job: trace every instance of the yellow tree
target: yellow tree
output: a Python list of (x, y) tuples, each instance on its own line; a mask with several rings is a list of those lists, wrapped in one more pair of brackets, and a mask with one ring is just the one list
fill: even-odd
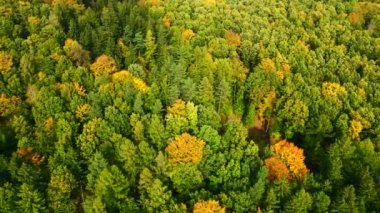
[(168, 16), (164, 16), (162, 20), (163, 25), (167, 28), (168, 28), (172, 25), (171, 24), (170, 20)]
[(87, 116), (89, 113), (91, 109), (91, 105), (90, 105), (86, 103), (86, 104), (81, 105), (77, 106), (75, 113), (76, 117), (80, 119), (81, 119)]
[(337, 96), (339, 94), (344, 94), (346, 93), (346, 89), (344, 87), (337, 83), (329, 82), (324, 82), (322, 85), (322, 94), (326, 96)]
[(85, 96), (86, 94), (86, 89), (81, 85), (77, 82), (73, 82), (73, 86), (76, 93), (80, 96)]
[(168, 111), (167, 109), (168, 115), (171, 115), (176, 116), (174, 115), (182, 116), (186, 116), (186, 102), (181, 99), (177, 99), (173, 105), (168, 107)]
[(111, 74), (117, 71), (117, 66), (116, 62), (112, 57), (105, 55), (100, 55), (92, 65), (91, 63), (90, 69), (93, 73), (95, 77), (98, 77), (103, 74)]
[(187, 41), (191, 40), (195, 35), (195, 33), (190, 29), (188, 29), (182, 32), (182, 38)]
[(18, 97), (14, 96), (12, 96), (8, 98), (6, 94), (2, 93), (1, 95), (0, 93), (0, 116), (4, 116), (4, 117), (9, 115), (17, 111), (18, 107), (20, 101)]
[(77, 3), (76, 0), (48, 0), (49, 3), (54, 4), (61, 4), (72, 5)]
[(265, 116), (265, 112), (269, 109), (269, 110), (272, 109), (272, 108), (276, 101), (276, 95), (275, 91), (270, 91), (263, 101), (259, 105), (257, 109), (257, 114), (259, 119), (262, 120), (263, 120)]
[(268, 58), (263, 58), (265, 59), (262, 59), (260, 64), (259, 67), (266, 72), (275, 71), (276, 69), (275, 63), (272, 59)]
[(276, 158), (281, 159), (288, 168), (290, 172), (292, 179), (301, 180), (307, 175), (309, 171), (306, 166), (304, 162), (305, 158), (303, 149), (299, 148), (292, 143), (291, 143), (286, 140), (283, 140), (272, 146)]
[(223, 208), (220, 206), (218, 201), (212, 200), (203, 201), (201, 200), (196, 203), (193, 208), (193, 213), (225, 213), (225, 208)]
[(166, 148), (166, 150), (169, 155), (169, 163), (173, 165), (176, 165), (180, 163), (187, 163), (198, 164), (202, 159), (203, 155), (203, 151), (205, 143), (204, 141), (188, 134), (189, 133), (183, 133), (185, 134), (177, 135), (174, 140), (172, 140)]
[(2, 52), (0, 52), (0, 73), (3, 72), (8, 72), (11, 68), (13, 64), (12, 58), (13, 57)]
[(239, 36), (238, 34), (233, 32), (234, 31), (226, 31), (224, 37), (227, 40), (229, 45), (234, 46), (240, 46), (241, 42), (240, 34)]
[(359, 135), (363, 129), (363, 127), (362, 123), (358, 120), (352, 120), (350, 124), (349, 133), (350, 137), (353, 139), (355, 139), (359, 138)]

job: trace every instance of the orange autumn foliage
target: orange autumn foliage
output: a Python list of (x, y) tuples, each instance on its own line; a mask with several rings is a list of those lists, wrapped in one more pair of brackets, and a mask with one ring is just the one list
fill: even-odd
[(180, 163), (187, 163), (198, 164), (202, 159), (203, 155), (203, 151), (205, 143), (204, 141), (193, 136), (187, 133), (183, 133), (185, 134), (177, 135), (174, 140), (172, 140), (166, 148), (167, 153), (168, 151), (169, 157), (169, 163), (173, 165), (176, 165)]
[(275, 157), (271, 157), (265, 160), (265, 165), (268, 171), (267, 179), (271, 181), (276, 180), (280, 180), (283, 178), (287, 178), (285, 179), (290, 180), (290, 174), (288, 169), (284, 163), (279, 159)]
[(21, 148), (16, 151), (17, 154), (23, 158), (29, 160), (35, 165), (37, 165), (37, 166), (42, 164), (44, 160), (44, 158), (40, 155), (33, 152), (33, 148), (31, 147), (24, 147), (26, 148)]
[(218, 201), (213, 200), (209, 200), (207, 201), (199, 201), (195, 204), (193, 209), (193, 213), (225, 213), (225, 208), (223, 208), (220, 206)]
[(282, 161), (288, 168), (290, 172), (291, 176), (291, 179), (300, 180), (301, 180), (307, 175), (309, 171), (306, 166), (304, 162), (305, 158), (303, 149), (299, 148), (292, 143), (287, 141), (288, 140), (283, 140), (272, 146), (272, 147), (276, 157)]
[(117, 71), (117, 66), (116, 62), (112, 57), (105, 55), (100, 55), (92, 65), (91, 63), (90, 69), (93, 73), (95, 77), (98, 77), (102, 75), (103, 74), (111, 74)]
[(229, 45), (234, 46), (240, 46), (241, 42), (241, 40), (240, 35), (237, 34), (232, 31), (229, 31), (225, 32), (224, 38), (227, 40)]
[(363, 14), (358, 12), (353, 12), (349, 14), (348, 17), (347, 17), (350, 23), (355, 25), (358, 24), (362, 23), (364, 21)]
[(162, 20), (163, 25), (167, 28), (168, 28), (172, 25), (171, 24), (170, 20), (168, 16), (164, 16)]
[(182, 32), (182, 38), (187, 41), (191, 40), (195, 35), (195, 33), (190, 29), (188, 29)]

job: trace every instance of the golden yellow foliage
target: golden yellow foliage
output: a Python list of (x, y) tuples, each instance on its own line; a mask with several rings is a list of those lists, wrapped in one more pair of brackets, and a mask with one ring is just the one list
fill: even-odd
[(205, 142), (202, 140), (190, 135), (191, 134), (185, 133), (184, 134), (178, 135), (176, 136), (174, 140), (172, 140), (166, 148), (167, 153), (168, 151), (169, 157), (169, 163), (173, 165), (176, 165), (180, 163), (189, 163), (198, 164), (202, 159)]
[(151, 0), (150, 5), (153, 6), (159, 6), (160, 4), (160, 0)]
[(52, 0), (52, 2), (50, 3), (55, 4), (60, 4), (73, 5), (77, 3), (76, 0)]
[(52, 176), (49, 185), (49, 187), (54, 188), (56, 191), (57, 189), (59, 190), (63, 193), (69, 193), (71, 191), (71, 187), (67, 179), (66, 180), (66, 176), (60, 175), (58, 176)]
[(265, 165), (268, 171), (267, 179), (271, 181), (276, 180), (280, 180), (283, 178), (287, 179), (285, 180), (289, 180), (291, 179), (289, 171), (285, 164), (279, 159), (275, 157), (271, 157), (265, 160)]
[(133, 76), (133, 74), (126, 70), (123, 70), (112, 74), (112, 80), (115, 84), (116, 82), (120, 83), (123, 83), (129, 81), (131, 81), (134, 87), (142, 93), (145, 93), (149, 91), (149, 87), (144, 81), (137, 77)]
[(125, 82), (131, 79), (133, 76), (130, 72), (126, 70), (122, 70), (122, 71), (117, 72), (113, 74), (112, 75), (112, 81), (114, 82), (118, 82), (120, 83)]
[(124, 43), (123, 39), (118, 39), (118, 43), (117, 44), (120, 50), (121, 54), (124, 58), (127, 58), (129, 55), (129, 51), (127, 45)]
[(78, 83), (76, 82), (74, 82), (73, 85), (74, 89), (79, 96), (85, 96), (86, 94), (86, 89)]
[(135, 76), (132, 80), (132, 82), (135, 88), (141, 92), (144, 93), (148, 92), (149, 88), (144, 81), (136, 77)]
[(182, 38), (187, 41), (191, 40), (195, 35), (195, 33), (190, 29), (186, 29), (188, 30), (184, 30), (182, 33)]
[(5, 52), (0, 52), (0, 72), (8, 72), (11, 68), (13, 64), (13, 60), (12, 56), (9, 55), (4, 53)]
[(28, 23), (32, 25), (36, 25), (40, 23), (40, 19), (38, 17), (34, 16), (29, 16), (27, 22), (28, 20)]
[(114, 92), (115, 90), (115, 85), (112, 83), (107, 83), (100, 85), (99, 90), (102, 92)]
[(178, 99), (171, 105), (173, 106), (169, 106), (167, 110), (168, 115), (175, 115), (182, 116), (186, 116), (186, 102), (180, 99)]
[(64, 47), (62, 48), (67, 49), (73, 46), (76, 42), (74, 39), (69, 38), (65, 40)]
[(353, 120), (357, 120), (358, 121), (362, 124), (364, 130), (365, 129), (371, 128), (371, 123), (368, 119), (365, 113), (366, 113), (365, 111), (361, 111), (361, 109), (360, 109), (356, 111), (352, 111), (350, 114)]
[(260, 208), (259, 206), (257, 209), (257, 212), (255, 213), (262, 213), (261, 209)]
[(44, 128), (49, 131), (51, 130), (54, 124), (54, 121), (52, 117), (48, 117), (44, 122)]
[(43, 80), (46, 78), (46, 74), (42, 71), (40, 71), (40, 73), (39, 71), (37, 75), (38, 79), (38, 80), (42, 81)]
[(302, 50), (307, 53), (309, 50), (309, 45), (307, 45), (305, 41), (301, 40), (298, 40), (297, 43), (298, 47)]
[(11, 15), (13, 13), (12, 8), (4, 6), (0, 6), (0, 14), (1, 14), (6, 17)]
[(55, 52), (56, 53), (52, 53), (50, 56), (50, 58), (54, 61), (58, 62), (61, 58), (62, 56)]
[(292, 179), (301, 180), (303, 179), (305, 175), (307, 175), (309, 171), (304, 163), (305, 158), (304, 156), (303, 149), (299, 148), (292, 143), (291, 143), (286, 140), (283, 140), (272, 146), (276, 158), (281, 159), (288, 168), (291, 174)]
[(277, 77), (282, 80), (284, 79), (285, 75), (285, 74), (290, 72), (291, 67), (288, 63), (284, 63), (283, 65), (282, 63), (281, 71), (280, 69), (277, 73)]
[(171, 24), (170, 20), (168, 16), (164, 16), (162, 20), (163, 25), (167, 28), (168, 28), (172, 25)]
[(324, 82), (322, 85), (322, 94), (326, 96), (335, 96), (339, 94), (344, 94), (346, 93), (346, 89), (344, 87), (337, 83), (329, 82)]
[(355, 139), (359, 138), (359, 134), (362, 132), (363, 128), (363, 127), (362, 123), (358, 120), (352, 120), (350, 126), (349, 130), (349, 134), (352, 139)]
[(95, 77), (98, 77), (103, 74), (111, 74), (117, 71), (117, 66), (116, 62), (112, 57), (105, 55), (100, 55), (92, 65), (91, 63), (90, 69), (93, 73)]
[(187, 212), (187, 207), (185, 203), (180, 203), (179, 206), (180, 209), (185, 213)]
[(207, 6), (215, 6), (216, 4), (216, 0), (202, 0), (202, 3)]
[(226, 31), (224, 37), (228, 42), (229, 45), (234, 46), (240, 46), (241, 42), (241, 40), (240, 35), (237, 34), (232, 31)]
[(220, 206), (218, 201), (212, 200), (203, 201), (201, 200), (196, 203), (193, 208), (193, 213), (225, 213), (225, 208), (223, 208)]
[(81, 118), (85, 117), (89, 114), (91, 107), (91, 105), (90, 105), (86, 103), (86, 104), (81, 105), (77, 106), (76, 112), (75, 113), (77, 118)]
[(8, 98), (6, 94), (2, 93), (1, 95), (0, 93), (0, 116), (7, 116), (11, 114), (17, 110), (17, 106), (19, 103), (19, 98), (15, 96), (12, 96)]
[(265, 98), (262, 103), (260, 103), (257, 109), (257, 114), (259, 119), (262, 120), (264, 119), (264, 114), (266, 110), (272, 108), (276, 101), (276, 95), (275, 91), (270, 91), (268, 95)]
[(26, 44), (30, 46), (33, 45), (37, 44), (38, 43), (42, 40), (40, 36), (37, 34), (33, 34), (29, 36), (28, 36), (26, 40), (25, 41)]
[(266, 72), (275, 71), (276, 67), (275, 68), (275, 64), (273, 60), (269, 58), (266, 58), (262, 59), (262, 60), (259, 66), (259, 67)]

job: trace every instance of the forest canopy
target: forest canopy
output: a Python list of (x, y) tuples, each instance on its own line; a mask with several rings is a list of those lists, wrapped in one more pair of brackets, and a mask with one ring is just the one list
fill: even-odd
[(268, 212), (380, 212), (380, 0), (322, 1), (296, 0), (11, 0), (0, 0), (0, 212)]

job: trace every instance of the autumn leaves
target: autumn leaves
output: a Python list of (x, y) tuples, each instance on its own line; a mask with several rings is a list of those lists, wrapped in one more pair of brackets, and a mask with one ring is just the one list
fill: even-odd
[(292, 143), (285, 140), (283, 140), (272, 146), (274, 155), (271, 157), (265, 160), (265, 164), (268, 171), (268, 180), (280, 180), (283, 178), (287, 179), (288, 181), (301, 180), (306, 176), (309, 171), (306, 167), (304, 162), (305, 158), (304, 155), (303, 150), (299, 148)]

